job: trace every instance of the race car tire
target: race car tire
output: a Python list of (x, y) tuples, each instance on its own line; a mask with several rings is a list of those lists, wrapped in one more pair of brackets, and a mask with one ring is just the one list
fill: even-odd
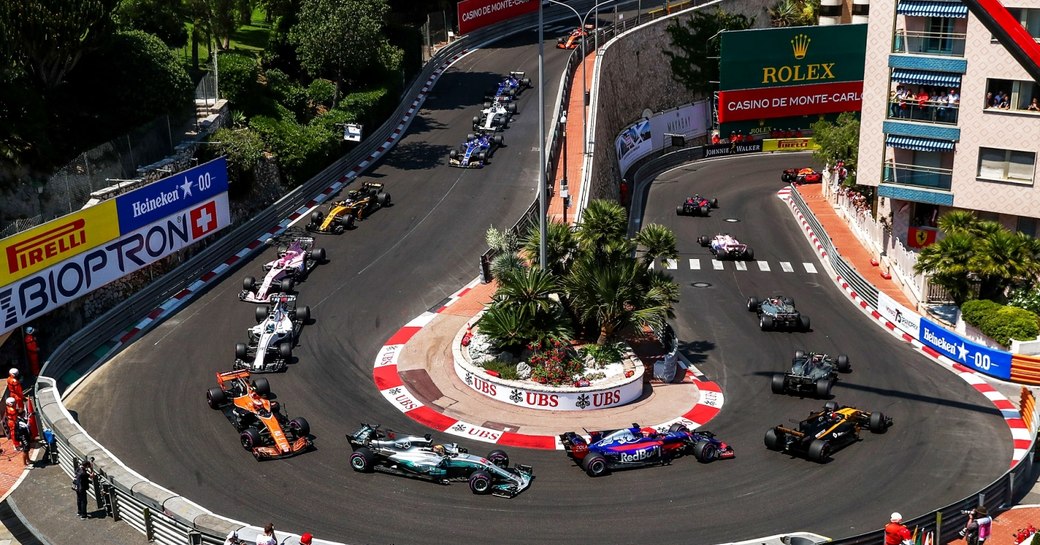
[(492, 103), (490, 102), (484, 102), (483, 108), (486, 109), (490, 108), (492, 105)]
[(709, 243), (709, 238), (706, 236), (702, 235), (697, 238), (697, 241), (699, 245), (703, 247), (707, 247)]
[(277, 284), (278, 291), (281, 291), (283, 293), (288, 293), (292, 291), (294, 284), (293, 279), (288, 277), (283, 279)]
[(268, 396), (271, 392), (269, 382), (266, 378), (262, 377), (258, 377), (253, 380), (253, 388), (256, 393), (264, 397)]
[(684, 424), (678, 423), (673, 423), (668, 429), (669, 433), (681, 432), (685, 432), (689, 433), (689, 429)]
[(270, 308), (265, 305), (263, 306), (256, 306), (254, 313), (254, 317), (257, 323), (263, 322), (270, 314)]
[(506, 111), (511, 114), (515, 114), (517, 111), (517, 107), (515, 103), (510, 103), (506, 105)]
[(466, 139), (467, 141), (471, 141), (475, 139), (476, 138), (475, 134), (471, 133), (468, 133)]
[(515, 96), (517, 91), (516, 90), (515, 88), (509, 88), (508, 90), (507, 88), (506, 94), (511, 97), (513, 97)]
[(721, 249), (717, 251), (716, 250), (715, 255), (716, 259), (723, 261), (730, 257), (731, 257), (729, 253), (726, 249)]
[(324, 219), (324, 214), (320, 211), (313, 211), (310, 217), (311, 223), (314, 227), (320, 226)]
[(851, 372), (851, 364), (849, 359), (847, 355), (842, 354), (837, 357), (836, 361), (837, 365), (837, 369), (841, 372), (846, 373)]
[(469, 485), (470, 489), (474, 494), (483, 495), (490, 493), (492, 481), (489, 473), (483, 470), (477, 470), (472, 473), (469, 478)]
[(800, 313), (798, 321), (800, 329), (803, 331), (811, 331), (811, 325), (810, 318), (806, 315)]
[(793, 298), (787, 297), (781, 297), (781, 300), (786, 303), (786, 304), (791, 306), (795, 306), (795, 302)]
[(774, 429), (768, 429), (763, 440), (765, 445), (770, 450), (779, 451), (783, 449), (783, 442), (784, 436), (783, 432), (779, 432)]
[(713, 208), (718, 208), (719, 206), (719, 202), (717, 198), (713, 198), (710, 202), (710, 207)]
[(487, 153), (488, 152), (482, 151), (477, 154), (477, 160), (483, 163), (487, 161)]
[(292, 344), (288, 342), (283, 342), (278, 345), (278, 352), (279, 356), (283, 359), (288, 360), (292, 357)]
[(590, 477), (598, 477), (606, 474), (608, 470), (608, 466), (606, 458), (599, 454), (588, 454), (583, 460), (583, 468)]
[(829, 457), (831, 449), (828, 441), (821, 439), (815, 439), (811, 442), (807, 453), (807, 457), (810, 461), (823, 462)]
[(718, 449), (712, 442), (705, 440), (699, 440), (693, 447), (693, 453), (695, 458), (700, 462), (705, 463), (709, 463), (718, 459), (719, 455)]
[(261, 437), (259, 431), (254, 427), (249, 427), (242, 431), (240, 435), (240, 442), (245, 450), (252, 451), (255, 447), (260, 445), (261, 441)]
[(771, 389), (773, 393), (778, 394), (782, 394), (786, 393), (786, 379), (785, 375), (779, 374), (774, 374), (771, 381)]
[(684, 205), (680, 205), (676, 207), (676, 216), (680, 216), (684, 215)]
[(750, 247), (746, 247), (744, 254), (745, 259), (751, 261), (755, 260), (754, 259), (754, 252), (752, 248)]
[(805, 357), (806, 353), (802, 350), (797, 350), (794, 355), (794, 359), (799, 359)]
[(311, 315), (309, 306), (303, 306), (298, 308), (295, 312), (295, 317), (302, 322), (306, 322), (310, 319)]
[(758, 310), (760, 303), (757, 297), (752, 296), (748, 298), (747, 305), (747, 310), (753, 312)]
[(763, 331), (767, 331), (773, 329), (774, 325), (774, 322), (772, 317), (764, 315), (760, 317), (760, 329)]
[(356, 217), (352, 214), (349, 213), (341, 218), (341, 225), (346, 229), (353, 229), (356, 224)]
[(456, 159), (458, 155), (458, 150), (454, 149), (453, 149), (449, 151), (449, 158), (452, 159)]
[(876, 412), (871, 414), (869, 422), (869, 428), (872, 433), (884, 433), (888, 429), (887, 420), (884, 414), (880, 412)]
[(321, 263), (326, 260), (326, 252), (324, 248), (318, 248), (310, 251), (310, 258), (316, 262)]
[(530, 78), (525, 78), (521, 80), (522, 85), (525, 87), (529, 88), (532, 86), (532, 82)]
[(702, 216), (708, 216), (709, 214), (709, 207), (707, 206), (701, 206), (699, 209), (701, 217)]
[(827, 411), (836, 411), (838, 408), (838, 404), (833, 401), (829, 401), (824, 404), (824, 410)]
[(385, 192), (381, 192), (376, 194), (376, 200), (377, 204), (381, 207), (385, 207), (390, 206), (391, 202), (391, 197), (389, 193)]
[(501, 449), (492, 450), (486, 457), (486, 458), (496, 466), (502, 468), (508, 468), (509, 464), (509, 457), (507, 453)]
[(367, 473), (373, 471), (374, 455), (371, 450), (366, 447), (360, 447), (352, 453), (349, 459), (350, 465), (352, 469), (357, 472)]
[(834, 383), (832, 379), (826, 378), (824, 379), (817, 379), (815, 383), (815, 388), (817, 397), (821, 398), (825, 398), (830, 397), (831, 393)]
[(557, 43), (561, 45), (565, 44), (565, 40), (563, 37), (559, 37)]
[(247, 355), (247, 345), (244, 343), (237, 343), (235, 346), (235, 355), (236, 359), (241, 360), (246, 359)]
[(211, 409), (219, 409), (227, 403), (227, 397), (224, 391), (221, 388), (216, 387), (208, 389), (207, 393), (207, 402)]
[(288, 424), (289, 429), (295, 433), (297, 437), (308, 437), (310, 434), (310, 428), (309, 423), (304, 417), (297, 417), (290, 420)]
[(492, 139), (493, 143), (497, 146), (502, 146), (504, 142), (504, 137), (501, 135), (496, 135), (492, 137)]
[(250, 292), (254, 290), (255, 284), (255, 278), (251, 276), (248, 276), (243, 279), (243, 290)]

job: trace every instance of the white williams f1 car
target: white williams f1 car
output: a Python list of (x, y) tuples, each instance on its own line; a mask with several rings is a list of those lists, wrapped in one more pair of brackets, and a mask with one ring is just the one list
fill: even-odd
[(512, 116), (517, 110), (515, 102), (507, 102), (501, 99), (498, 99), (484, 104), (484, 108), (479, 115), (473, 117), (473, 129), (476, 131), (497, 131), (505, 129), (509, 122)]
[(263, 268), (267, 273), (262, 282), (258, 284), (253, 276), (246, 277), (243, 282), (243, 288), (239, 295), (240, 300), (252, 302), (265, 303), (270, 301), (274, 293), (280, 292), (284, 293), (292, 291), (296, 281), (305, 277), (317, 264), (325, 261), (326, 256), (323, 248), (314, 248), (314, 237), (294, 237), (286, 243), (279, 246), (278, 255), (276, 259), (265, 264)]
[(282, 295), (272, 299), (272, 305), (256, 307), (255, 315), (258, 324), (247, 329), (248, 343), (237, 343), (235, 350), (236, 361), (234, 365), (234, 369), (247, 369), (253, 373), (277, 372), (283, 370), (292, 358), (292, 349), (304, 324), (310, 317), (310, 310), (308, 306), (296, 307), (296, 296)]

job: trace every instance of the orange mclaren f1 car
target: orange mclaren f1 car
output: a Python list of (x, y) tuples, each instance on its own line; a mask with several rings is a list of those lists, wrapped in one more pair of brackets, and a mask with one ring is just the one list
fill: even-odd
[(242, 446), (253, 454), (257, 460), (289, 457), (313, 448), (308, 421), (300, 417), (288, 419), (278, 402), (269, 400), (270, 387), (266, 378), (251, 379), (247, 369), (217, 373), (218, 387), (210, 388), (207, 393), (207, 401), (211, 408), (222, 411), (239, 432)]
[(595, 27), (591, 24), (587, 24), (582, 28), (576, 28), (570, 32), (568, 36), (559, 38), (556, 47), (564, 49), (575, 49), (579, 47), (582, 42)]

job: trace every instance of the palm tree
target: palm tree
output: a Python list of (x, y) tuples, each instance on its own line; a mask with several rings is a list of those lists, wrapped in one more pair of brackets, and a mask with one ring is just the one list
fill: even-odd
[(501, 253), (492, 258), (490, 266), (493, 278), (502, 278), (513, 272), (521, 271), (527, 268), (527, 264), (524, 259), (514, 253)]
[(549, 311), (556, 303), (550, 299), (550, 295), (560, 290), (557, 279), (549, 272), (536, 267), (532, 267), (512, 272), (499, 278), (499, 286), (493, 298), (494, 303), (502, 306), (520, 309), (532, 316), (536, 316), (540, 313)]
[(952, 234), (956, 232), (975, 232), (979, 221), (973, 212), (965, 210), (955, 210), (943, 214), (938, 220), (938, 226), (941, 231), (946, 234)]
[(770, 19), (772, 27), (780, 27), (797, 26), (801, 19), (801, 9), (798, 0), (778, 0), (773, 6), (769, 7), (767, 11)]
[[(568, 224), (554, 221), (547, 224), (546, 251), (546, 260), (547, 266), (552, 273), (558, 276), (565, 274), (578, 248), (578, 239)], [(540, 249), (540, 232), (536, 229), (531, 229), (523, 247), (525, 257), (533, 263), (538, 261), (538, 256)]]
[(533, 323), (533, 317), (522, 311), (501, 305), (491, 304), (486, 310), (477, 323), (480, 332), (488, 337), (492, 345), (499, 349), (517, 353), (524, 348), (532, 337)]
[(919, 254), (913, 270), (918, 274), (924, 273), (930, 275), (933, 282), (947, 289), (954, 302), (959, 305), (968, 299), (972, 283), (971, 275), (972, 271), (970, 264), (976, 252), (976, 239), (971, 233), (955, 231), (939, 241), (923, 249)]
[(1007, 288), (1029, 281), (1037, 276), (1038, 265), (1033, 252), (1034, 247), (1033, 238), (1021, 233), (1013, 233), (1001, 227), (999, 230), (988, 233), (978, 241), (978, 249), (971, 261), (971, 268), (982, 280), (980, 298), (1003, 301)]
[(658, 259), (675, 259), (679, 256), (676, 247), (676, 236), (670, 229), (658, 224), (646, 224), (638, 233), (636, 239), (637, 244), (644, 248), (644, 254), (642, 258), (642, 262), (644, 266), (648, 267)]
[(590, 253), (599, 253), (603, 251), (611, 244), (624, 239), (627, 233), (627, 215), (624, 209), (619, 204), (604, 200), (595, 200), (590, 202), (583, 213), (582, 220), (577, 233), (578, 240), (583, 250)]

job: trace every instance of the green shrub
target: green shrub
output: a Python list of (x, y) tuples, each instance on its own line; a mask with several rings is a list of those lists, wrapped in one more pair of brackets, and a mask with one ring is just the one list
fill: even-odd
[(1038, 325), (1038, 316), (1033, 312), (1020, 308), (1001, 305), (992, 301), (984, 300), (974, 300), (963, 303), (961, 311), (964, 321), (976, 327), (984, 334), (1003, 346), (1009, 346), (1011, 339), (1024, 340), (1035, 340), (1040, 332)]
[(226, 52), (218, 56), (219, 80), (220, 95), (230, 101), (237, 108), (249, 115), (256, 111), (263, 102), (263, 89), (258, 80), (260, 73), (260, 66), (254, 57), (233, 52)]
[(580, 349), (583, 355), (591, 356), (597, 365), (617, 362), (621, 361), (624, 350), (624, 343), (613, 343), (601, 346), (593, 344), (587, 345)]
[(491, 360), (481, 364), (484, 369), (497, 372), (500, 378), (507, 380), (516, 380), (519, 378), (516, 371), (516, 364), (504, 362), (499, 360)]

